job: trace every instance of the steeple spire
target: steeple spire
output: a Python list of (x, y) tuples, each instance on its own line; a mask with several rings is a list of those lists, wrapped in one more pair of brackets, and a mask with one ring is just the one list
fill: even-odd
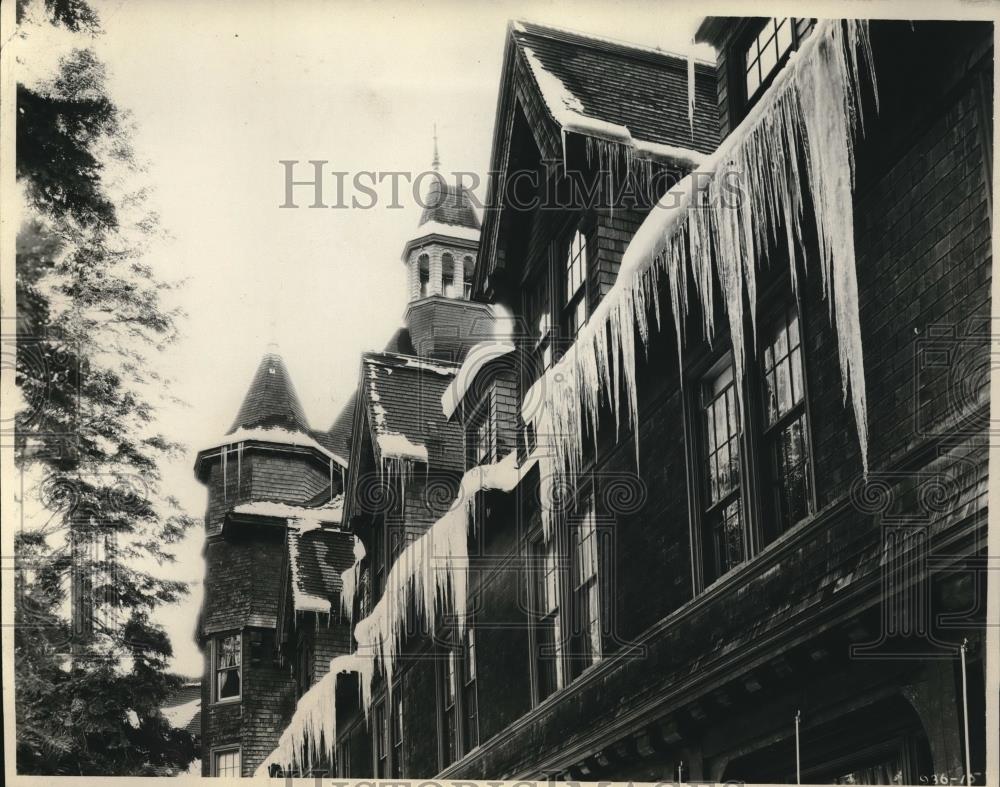
[(308, 433), (309, 429), (305, 414), (282, 358), (277, 353), (276, 345), (271, 345), (262, 359), (234, 423), (228, 433), (232, 433), (240, 428), (249, 429), (259, 427), (279, 427), (298, 432)]
[(438, 147), (438, 140), (436, 124), (434, 122), (433, 145), (433, 153), (432, 168), (437, 172), (440, 168), (440, 161)]

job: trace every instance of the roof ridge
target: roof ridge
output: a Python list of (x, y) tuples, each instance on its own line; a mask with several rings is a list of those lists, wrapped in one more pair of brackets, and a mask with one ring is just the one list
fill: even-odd
[[(690, 56), (682, 53), (605, 36), (601, 36), (572, 29), (545, 24), (522, 18), (511, 20), (510, 24), (516, 30), (525, 34), (542, 36), (548, 33), (550, 38), (561, 40), (568, 43), (603, 49), (606, 51), (617, 50), (619, 54), (642, 59), (656, 58), (660, 60), (669, 59), (682, 61), (685, 66)], [(718, 63), (695, 56), (694, 60), (696, 64), (715, 69)]]

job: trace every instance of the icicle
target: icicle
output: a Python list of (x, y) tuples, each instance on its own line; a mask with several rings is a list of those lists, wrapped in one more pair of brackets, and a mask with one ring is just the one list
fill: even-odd
[(363, 687), (368, 666), (355, 654), (337, 656), (330, 661), (329, 671), (300, 698), (292, 718), (282, 733), (275, 749), (261, 764), (255, 773), (255, 777), (267, 776), (271, 765), (278, 765), (287, 771), (297, 771), (302, 775), (312, 767), (325, 759), (329, 764), (335, 760), (336, 734), (336, 687), (338, 676), (345, 674), (358, 674)]
[(422, 535), (407, 545), (388, 573), (383, 594), (370, 615), (356, 624), (354, 635), (358, 645), (358, 656), (371, 662), (365, 697), (366, 713), (371, 697), (371, 683), (377, 666), (384, 672), (387, 687), (391, 690), (395, 665), (406, 633), (406, 615), (411, 602), (422, 615), (428, 630), (434, 631), (437, 627), (439, 609), (451, 609), (459, 633), (464, 632), (467, 618), (468, 536), (477, 493), (489, 489), (512, 490), (527, 469), (516, 465), (516, 453), (512, 452), (498, 463), (472, 468), (463, 477), (455, 504)]
[[(582, 429), (594, 427), (601, 400), (608, 403), (619, 427), (623, 405), (629, 424), (637, 424), (635, 333), (648, 343), (648, 312), (651, 304), (659, 317), (658, 278), (666, 272), (680, 351), (687, 310), (687, 278), (690, 273), (701, 310), (704, 337), (711, 343), (714, 329), (713, 273), (718, 279), (729, 322), (735, 370), (740, 380), (744, 379), (747, 350), (756, 351), (756, 271), (783, 221), (792, 283), (796, 285), (796, 259), (803, 251), (803, 187), (808, 184), (817, 232), (820, 272), (838, 342), (844, 399), (851, 395), (864, 471), (869, 467), (866, 400), (853, 237), (854, 136), (862, 122), (859, 58), (865, 58), (868, 72), (873, 74), (867, 24), (864, 20), (822, 21), (743, 122), (697, 172), (684, 178), (661, 199), (634, 236), (622, 260), (616, 282), (562, 358), (537, 381), (525, 397), (521, 415), (540, 438), (552, 440), (544, 461), (548, 478), (543, 496), (543, 523), (548, 533), (553, 491), (573, 483), (582, 461)], [(748, 343), (744, 334), (744, 300), (748, 304), (752, 334)], [(595, 142), (599, 158), (609, 155), (610, 143)], [(734, 203), (732, 176), (744, 187)], [(742, 413), (742, 386), (737, 388)]]

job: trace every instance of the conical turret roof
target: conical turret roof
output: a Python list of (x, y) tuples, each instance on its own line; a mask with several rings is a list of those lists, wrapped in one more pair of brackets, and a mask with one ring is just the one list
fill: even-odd
[(227, 435), (241, 428), (246, 429), (257, 427), (279, 427), (293, 431), (308, 433), (309, 429), (305, 414), (282, 358), (275, 352), (268, 352), (263, 358), (256, 372), (233, 425)]

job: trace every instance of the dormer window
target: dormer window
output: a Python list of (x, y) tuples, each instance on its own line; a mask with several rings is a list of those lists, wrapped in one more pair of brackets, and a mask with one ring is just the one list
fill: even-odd
[(815, 23), (813, 18), (768, 18), (762, 29), (750, 42), (745, 55), (746, 98), (752, 101), (770, 82), (773, 76), (785, 62), (790, 52), (798, 48)]

